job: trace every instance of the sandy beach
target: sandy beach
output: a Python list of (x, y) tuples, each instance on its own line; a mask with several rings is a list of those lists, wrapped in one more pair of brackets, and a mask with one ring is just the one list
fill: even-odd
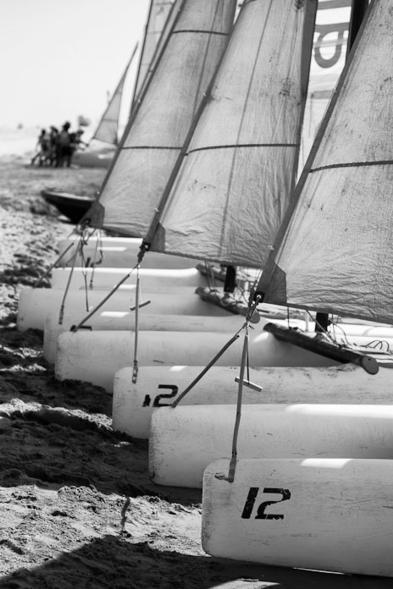
[(58, 240), (70, 234), (73, 228), (44, 203), (39, 195), (41, 188), (50, 187), (81, 194), (95, 194), (104, 176), (105, 170), (32, 168), (28, 166), (29, 156), (3, 154), (0, 159), (1, 284), (0, 297), (0, 388), (1, 394), (0, 427), (1, 466), (0, 475), (0, 587), (12, 589), (39, 588), (64, 589), (110, 588), (259, 589), (271, 587), (307, 589), (343, 588), (348, 589), (375, 589), (391, 587), (392, 580), (327, 574), (260, 566), (211, 558), (203, 552), (200, 541), (201, 507), (201, 491), (159, 487), (149, 480), (147, 469), (147, 444), (113, 431), (111, 427), (111, 395), (94, 386), (73, 381), (57, 382), (42, 356), (42, 334), (34, 331), (18, 333), (15, 326), (19, 291), (25, 285), (32, 285), (56, 257)]

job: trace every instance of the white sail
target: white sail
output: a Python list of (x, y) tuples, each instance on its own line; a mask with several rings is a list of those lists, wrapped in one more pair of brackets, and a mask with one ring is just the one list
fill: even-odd
[(392, 74), (393, 52), (393, 13), (391, 1), (375, 0), (371, 7), (362, 32), (354, 47), (297, 189), (297, 203), (282, 234), (275, 258), (262, 279), (260, 289), (266, 292), (265, 300), (323, 311), (393, 323), (393, 136), (391, 126), (393, 115), (393, 78)]
[(185, 0), (182, 6), (142, 98), (124, 134), (112, 168), (106, 179), (101, 194), (90, 215), (93, 225), (113, 229), (125, 235), (144, 236), (184, 142), (193, 118), (225, 48), (233, 22), (236, 0)]
[(304, 166), (311, 147), (345, 63), (347, 49), (348, 33), (352, 0), (319, 0), (315, 27), (308, 93), (306, 104), (302, 134), (299, 168), (301, 170)]
[(92, 140), (94, 139), (111, 144), (117, 145), (118, 141), (118, 136), (119, 120), (122, 98), (123, 91), (129, 67), (135, 55), (137, 48), (137, 44), (134, 48), (130, 59), (111, 98), (93, 135)]
[(307, 90), (316, 6), (315, 0), (300, 2), (294, 0), (256, 0), (244, 3), (203, 112), (195, 130), (182, 166), (162, 214), (151, 249), (242, 266), (259, 267), (265, 262), (293, 190), (299, 149), (301, 124)]
[(165, 31), (169, 32), (167, 28), (168, 18), (172, 10), (174, 4), (177, 0), (151, 0), (146, 25), (143, 43), (139, 63), (137, 77), (134, 90), (134, 99), (136, 99), (147, 79), (149, 73), (152, 69), (152, 65), (155, 55), (159, 53), (160, 47), (165, 41), (166, 36)]

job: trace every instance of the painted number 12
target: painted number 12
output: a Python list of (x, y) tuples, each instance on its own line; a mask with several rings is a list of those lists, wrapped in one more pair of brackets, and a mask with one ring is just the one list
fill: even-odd
[[(289, 500), (291, 496), (289, 489), (275, 488), (263, 488), (261, 493), (277, 494), (281, 496), (280, 499), (261, 502), (257, 509), (255, 519), (272, 519), (277, 520), (284, 519), (284, 514), (265, 513), (265, 509), (269, 506)], [(250, 519), (255, 505), (256, 499), (260, 489), (259, 487), (250, 487), (243, 509), (241, 516), (244, 519)]]
[[(159, 407), (168, 406), (169, 403), (162, 402), (162, 399), (169, 399), (173, 398), (177, 395), (178, 391), (178, 386), (174, 385), (170, 385), (160, 384), (157, 389), (164, 389), (172, 391), (166, 394), (163, 393), (155, 397), (153, 403), (153, 407)], [(150, 395), (145, 395), (143, 403), (143, 407), (149, 407), (151, 404), (151, 399)]]

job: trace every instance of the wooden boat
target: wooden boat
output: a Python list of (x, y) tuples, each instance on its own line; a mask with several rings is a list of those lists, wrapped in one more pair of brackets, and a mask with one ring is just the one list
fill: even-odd
[(79, 196), (75, 194), (45, 189), (41, 191), (41, 195), (47, 203), (56, 207), (60, 213), (66, 216), (72, 223), (77, 224), (88, 210), (94, 201), (94, 197), (86, 196)]

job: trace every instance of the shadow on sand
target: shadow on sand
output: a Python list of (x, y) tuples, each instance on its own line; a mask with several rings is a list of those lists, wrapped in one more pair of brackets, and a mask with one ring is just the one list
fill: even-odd
[(2, 456), (2, 466), (0, 474), (0, 486), (9, 487), (32, 483), (45, 488), (59, 488), (73, 485), (91, 487), (104, 494), (118, 494), (133, 497), (144, 495), (151, 495), (177, 502), (185, 506), (192, 505), (201, 501), (201, 490), (168, 488), (156, 485), (150, 481), (148, 470), (148, 448), (146, 440), (136, 440), (118, 432), (114, 432), (107, 423), (98, 423), (84, 414), (59, 408), (54, 409), (46, 407), (19, 410), (17, 405), (11, 414), (0, 417), (0, 452)]
[(107, 535), (35, 568), (29, 569), (22, 569), (0, 580), (0, 589), (39, 589), (43, 588), (64, 589), (190, 589), (262, 589), (270, 587), (288, 589), (385, 589), (392, 588), (392, 580), (386, 578), (351, 576), (256, 565), (229, 560), (217, 559), (206, 556), (192, 556), (175, 552), (153, 550), (147, 543), (133, 543), (122, 537)]

